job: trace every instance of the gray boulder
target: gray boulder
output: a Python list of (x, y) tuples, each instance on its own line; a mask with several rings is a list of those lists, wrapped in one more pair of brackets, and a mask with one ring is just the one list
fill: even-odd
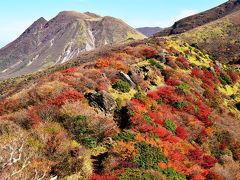
[(106, 114), (113, 114), (117, 107), (117, 105), (113, 97), (108, 93), (104, 91), (100, 91), (102, 92), (90, 93), (89, 93), (85, 95), (87, 99), (88, 99), (91, 106), (99, 109), (105, 113)]

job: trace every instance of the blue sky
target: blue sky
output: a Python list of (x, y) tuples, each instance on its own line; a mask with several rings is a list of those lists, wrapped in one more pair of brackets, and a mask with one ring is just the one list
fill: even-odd
[(203, 11), (225, 2), (227, 0), (203, 0), (199, 1), (191, 0), (0, 0), (0, 48), (16, 38), (34, 21), (40, 17), (43, 17), (48, 20), (54, 17), (59, 12), (65, 10), (73, 10), (83, 12), (90, 11), (103, 16), (108, 15), (119, 18), (123, 20), (133, 27), (154, 26), (166, 27), (172, 25), (175, 21), (187, 16)]

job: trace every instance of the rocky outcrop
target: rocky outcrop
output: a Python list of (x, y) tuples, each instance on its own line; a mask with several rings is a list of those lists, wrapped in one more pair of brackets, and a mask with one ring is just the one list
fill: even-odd
[(124, 81), (128, 82), (131, 86), (133, 88), (137, 87), (136, 86), (136, 85), (132, 80), (129, 75), (121, 71), (119, 74)]
[(94, 107), (99, 109), (105, 113), (106, 114), (113, 114), (117, 107), (117, 105), (115, 101), (112, 96), (108, 93), (104, 91), (100, 91), (102, 92), (93, 93), (89, 93), (85, 95), (88, 100), (89, 100), (89, 104)]

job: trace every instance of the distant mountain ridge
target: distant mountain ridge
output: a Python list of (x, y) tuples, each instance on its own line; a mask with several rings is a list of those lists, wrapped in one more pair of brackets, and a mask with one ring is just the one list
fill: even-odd
[(157, 36), (165, 36), (183, 33), (190, 30), (203, 25), (209, 23), (218, 19), (226, 16), (230, 14), (239, 10), (240, 10), (240, 0), (228, 0), (227, 2), (220, 5), (216, 7), (211, 9), (182, 19), (174, 23), (174, 25), (169, 28), (167, 28), (157, 34)]
[(42, 69), (58, 64), (64, 63), (69, 60), (77, 56), (82, 52), (89, 51), (107, 44), (122, 42), (131, 39), (142, 39), (146, 37), (122, 21), (118, 19), (109, 16), (103, 17), (90, 12), (82, 13), (71, 11), (62, 11), (55, 17), (49, 21), (46, 20), (42, 17), (36, 21), (20, 35), (20, 37), (0, 50), (0, 76), (5, 76), (12, 77), (33, 72)]
[(146, 36), (149, 37), (161, 31), (163, 29), (159, 27), (142, 27), (140, 28), (136, 28), (136, 30), (140, 32)]
[(185, 18), (177, 22), (171, 27), (163, 30), (154, 36), (172, 36), (175, 38), (177, 37), (186, 42), (194, 46), (206, 51), (213, 56), (219, 60), (224, 63), (240, 63), (240, 51), (239, 53), (240, 45), (240, 0), (230, 0), (223, 4), (204, 12)]

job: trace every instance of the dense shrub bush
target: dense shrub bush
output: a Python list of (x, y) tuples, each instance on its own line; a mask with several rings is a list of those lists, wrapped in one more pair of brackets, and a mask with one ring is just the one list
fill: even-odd
[(176, 107), (178, 109), (182, 109), (187, 106), (187, 103), (184, 101), (180, 101), (176, 103), (175, 102), (174, 107)]
[(230, 76), (233, 82), (237, 82), (239, 80), (239, 76), (237, 74), (237, 72), (236, 74), (233, 70), (232, 72), (229, 72), (229, 76)]
[(164, 71), (164, 67), (159, 63), (155, 60), (154, 59), (150, 59), (148, 60), (151, 65), (157, 68), (162, 72)]
[(135, 136), (135, 135), (132, 131), (128, 130), (124, 131), (120, 133), (116, 136), (113, 138), (117, 140), (122, 140), (127, 142), (130, 141), (134, 140)]
[(164, 163), (168, 162), (168, 160), (166, 156), (163, 153), (160, 148), (150, 145), (145, 142), (140, 142), (135, 145), (138, 150), (138, 153), (134, 160), (139, 166), (143, 168), (148, 169), (152, 167), (157, 166), (159, 162), (164, 162)]
[[(224, 81), (227, 83), (228, 84), (232, 84), (232, 80), (230, 76), (225, 73), (221, 73), (220, 76), (220, 80), (222, 81), (223, 85), (224, 83), (225, 85)], [(222, 79), (223, 80), (224, 80), (223, 82)]]
[[(181, 65), (179, 66), (187, 69), (190, 67), (189, 63), (187, 59), (183, 57), (178, 57), (177, 59), (176, 57), (176, 62), (178, 65)], [(179, 64), (179, 63), (180, 63), (181, 64)]]
[(112, 85), (113, 89), (115, 89), (123, 93), (128, 93), (130, 91), (131, 87), (132, 86), (128, 85), (130, 84), (124, 81), (120, 80), (118, 81), (114, 84)]
[(49, 104), (58, 106), (62, 106), (66, 101), (75, 101), (83, 99), (84, 96), (82, 95), (83, 94), (76, 91), (67, 91), (69, 92), (64, 92), (55, 98), (51, 100), (50, 100)]
[(186, 180), (187, 178), (183, 175), (177, 172), (177, 171), (170, 167), (171, 168), (167, 168), (163, 170), (160, 171), (165, 175), (171, 180)]
[(117, 176), (110, 174), (92, 174), (89, 178), (89, 180), (118, 180), (119, 178)]
[(127, 169), (125, 173), (120, 174), (119, 179), (120, 180), (158, 180), (161, 178), (155, 175), (157, 174), (152, 174), (149, 172), (147, 172), (141, 169)]
[(176, 130), (176, 134), (179, 138), (183, 139), (187, 139), (188, 135), (184, 128), (180, 126), (178, 126)]
[(159, 52), (155, 49), (151, 47), (146, 47), (141, 49), (140, 50), (140, 54), (143, 56), (148, 59), (150, 58), (154, 58), (158, 53)]
[(167, 119), (166, 121), (165, 119), (164, 126), (164, 127), (170, 131), (174, 134), (176, 133), (177, 125), (175, 124), (176, 123), (171, 120)]
[(70, 74), (74, 73), (78, 71), (78, 68), (74, 67), (70, 68), (69, 68), (61, 72), (65, 74)]

